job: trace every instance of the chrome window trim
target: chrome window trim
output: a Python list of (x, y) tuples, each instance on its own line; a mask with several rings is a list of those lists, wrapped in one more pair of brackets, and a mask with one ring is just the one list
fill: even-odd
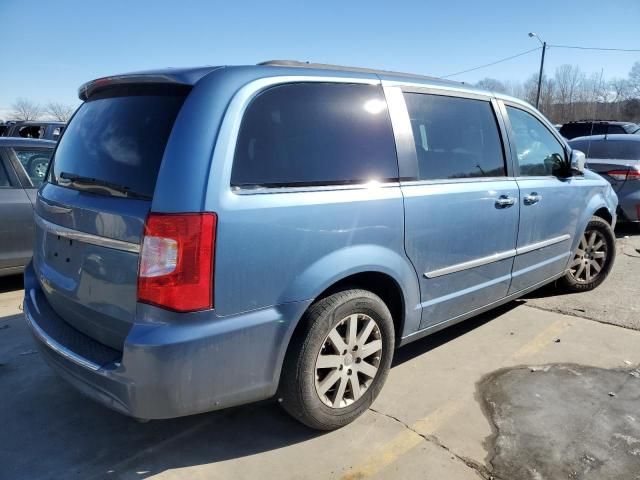
[(403, 187), (409, 186), (432, 185), (445, 185), (450, 184), (473, 183), (501, 182), (508, 181), (515, 182), (515, 177), (502, 176), (498, 177), (471, 177), (463, 178), (441, 179), (409, 180), (401, 182)]
[(239, 195), (250, 195), (265, 194), (288, 193), (314, 192), (335, 191), (364, 190), (375, 188), (385, 188), (400, 187), (399, 181), (390, 181), (388, 182), (380, 182), (360, 183), (337, 185), (294, 186), (280, 187), (258, 187), (254, 188), (250, 187), (232, 187), (232, 193)]
[(141, 245), (133, 243), (96, 235), (64, 227), (48, 221), (36, 214), (34, 214), (35, 221), (38, 226), (47, 231), (56, 235), (94, 245), (139, 254)]
[(457, 264), (423, 273), (426, 278), (434, 278), (449, 274), (458, 272), (485, 265), (524, 254), (562, 242), (571, 238), (570, 234), (566, 234), (555, 237), (549, 239), (513, 249)]
[(421, 83), (399, 80), (382, 80), (382, 85), (386, 87), (398, 87), (407, 92), (418, 93), (423, 93), (447, 96), (453, 96), (484, 101), (491, 101), (492, 97), (491, 93), (487, 92), (477, 91), (464, 87), (463, 85), (459, 86), (431, 85), (427, 83)]
[[(70, 361), (80, 366), (97, 372), (101, 367), (101, 366), (71, 351), (52, 338), (38, 325), (32, 317), (28, 309), (25, 307), (25, 317), (33, 332), (38, 338), (41, 341), (54, 351)], [(33, 297), (33, 292), (30, 293)]]

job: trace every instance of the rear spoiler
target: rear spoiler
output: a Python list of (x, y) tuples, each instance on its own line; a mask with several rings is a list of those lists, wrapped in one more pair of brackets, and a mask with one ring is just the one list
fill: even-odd
[(103, 89), (121, 85), (165, 85), (169, 84), (179, 86), (192, 86), (188, 83), (182, 82), (170, 75), (153, 75), (145, 74), (143, 75), (125, 75), (104, 77), (93, 80), (86, 83), (81, 86), (78, 91), (78, 95), (81, 100), (85, 101), (95, 93)]

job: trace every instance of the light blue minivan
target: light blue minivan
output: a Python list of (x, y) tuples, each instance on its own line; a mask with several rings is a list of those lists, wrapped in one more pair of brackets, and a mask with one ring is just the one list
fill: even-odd
[(120, 412), (143, 420), (177, 417), (276, 397), (290, 414), (312, 428), (331, 430), (351, 422), (371, 405), (385, 382), (395, 348), (513, 299), (552, 281), (570, 291), (592, 290), (609, 274), (615, 255), (616, 196), (608, 182), (584, 168), (584, 155), (571, 149), (541, 113), (519, 100), (448, 81), (406, 74), (274, 60), (258, 65), (149, 71), (96, 79), (80, 87), (81, 104), (60, 140), (35, 206), (36, 242), (33, 260), (25, 272), (24, 314), (46, 360), (61, 375), (85, 394)]

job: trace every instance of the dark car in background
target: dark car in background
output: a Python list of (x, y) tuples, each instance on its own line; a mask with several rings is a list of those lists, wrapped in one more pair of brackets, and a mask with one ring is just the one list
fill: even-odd
[(0, 136), (7, 137), (14, 137), (38, 139), (43, 139), (57, 141), (60, 137), (66, 126), (66, 122), (52, 121), (9, 121), (0, 126)]
[(624, 134), (635, 134), (640, 133), (640, 126), (634, 123), (630, 122), (595, 120), (583, 120), (579, 121), (569, 122), (560, 127), (559, 131), (564, 138), (571, 139), (579, 137), (597, 135)]
[(7, 275), (20, 272), (31, 258), (34, 240), (33, 209), (37, 189), (43, 181), (49, 161), (56, 143), (48, 140), (9, 138), (0, 138), (0, 276)]
[(620, 222), (640, 222), (640, 135), (615, 135), (601, 135), (577, 138), (570, 141), (570, 146), (585, 153), (588, 168), (597, 172), (611, 183), (619, 198), (618, 217)]

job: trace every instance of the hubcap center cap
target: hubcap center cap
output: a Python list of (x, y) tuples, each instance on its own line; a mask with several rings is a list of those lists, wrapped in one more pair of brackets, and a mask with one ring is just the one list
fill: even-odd
[(343, 361), (344, 365), (347, 366), (351, 365), (353, 363), (354, 359), (352, 354), (350, 353), (348, 353), (344, 356)]

